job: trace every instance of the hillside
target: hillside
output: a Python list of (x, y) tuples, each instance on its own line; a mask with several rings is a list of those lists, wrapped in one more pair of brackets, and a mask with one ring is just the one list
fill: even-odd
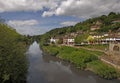
[(76, 35), (74, 34), (76, 34), (78, 35), (74, 37), (73, 35), (74, 39), (75, 37), (75, 42), (78, 43), (82, 42), (83, 40), (87, 39), (88, 36), (92, 34), (92, 35), (96, 34), (95, 35), (99, 34), (100, 36), (100, 34), (111, 33), (116, 33), (120, 32), (120, 15), (118, 12), (117, 14), (113, 12), (112, 12), (108, 15), (104, 15), (94, 18), (87, 19), (86, 21), (80, 22), (73, 26), (68, 26), (60, 28), (57, 28), (50, 31), (45, 34), (44, 33), (41, 37), (43, 36), (44, 39), (42, 40), (47, 43), (49, 40), (47, 40), (51, 37), (63, 37), (67, 35), (68, 36), (72, 34)]
[(27, 38), (24, 36), (19, 35), (14, 29), (10, 27), (6, 24), (0, 22), (0, 83), (22, 83), (26, 80), (27, 66), (28, 68), (27, 64), (28, 65), (27, 59), (25, 54), (27, 46), (28, 46), (28, 38)]

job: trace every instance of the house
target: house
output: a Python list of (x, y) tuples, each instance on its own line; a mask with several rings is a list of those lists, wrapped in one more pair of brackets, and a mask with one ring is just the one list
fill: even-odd
[(90, 30), (93, 31), (100, 29), (100, 26), (98, 25), (94, 25), (92, 26), (91, 26)]
[(104, 37), (108, 37), (110, 35), (108, 34), (104, 34)]
[(119, 35), (114, 35), (110, 37), (109, 34), (102, 34), (100, 35), (94, 35), (90, 36), (93, 38), (93, 43), (96, 44), (103, 44), (116, 43), (120, 43), (120, 37), (117, 36)]
[(105, 37), (102, 35), (95, 35), (93, 36), (95, 40), (96, 37), (97, 39)]
[(103, 23), (101, 21), (97, 21), (96, 24), (97, 25), (101, 25)]
[(102, 22), (98, 21), (90, 27), (90, 30), (93, 31), (100, 29), (100, 24), (101, 26)]
[(120, 38), (106, 38), (101, 40), (103, 43), (103, 41), (107, 43), (107, 44), (112, 43), (120, 43)]
[(75, 39), (73, 38), (63, 38), (63, 44), (66, 45), (70, 45), (70, 46), (75, 44)]
[(57, 43), (59, 40), (59, 39), (51, 37), (50, 41), (51, 45), (52, 43), (57, 44)]
[(113, 33), (112, 32), (108, 33), (96, 34), (96, 33), (91, 35), (91, 36), (93, 40), (92, 39), (93, 43), (94, 44), (104, 44), (115, 43), (117, 43), (115, 42), (120, 43), (120, 33), (119, 32)]
[(75, 41), (75, 40), (71, 38), (71, 40), (69, 37), (68, 41), (68, 45), (74, 45)]
[(120, 39), (120, 33), (119, 31), (118, 36)]
[(120, 27), (117, 31), (117, 35), (120, 39)]
[(70, 34), (70, 36), (75, 37), (78, 35), (76, 32), (74, 32)]
[(115, 32), (117, 33), (109, 33), (109, 37), (116, 38), (120, 37), (119, 36), (119, 32)]
[(116, 20), (112, 21), (113, 25), (115, 23), (120, 23), (120, 20)]

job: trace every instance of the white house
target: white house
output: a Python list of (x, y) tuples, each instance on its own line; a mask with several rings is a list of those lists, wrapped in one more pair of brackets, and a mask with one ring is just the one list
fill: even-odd
[(104, 41), (108, 43), (116, 43), (114, 42), (120, 43), (120, 38), (105, 38), (107, 39), (102, 39), (102, 41)]
[(59, 40), (51, 37), (50, 42), (51, 43), (57, 43), (58, 41)]
[(63, 40), (63, 44), (68, 45), (74, 45), (75, 43), (75, 39), (71, 38), (64, 38)]
[(75, 40), (73, 39), (68, 39), (68, 44), (74, 44)]

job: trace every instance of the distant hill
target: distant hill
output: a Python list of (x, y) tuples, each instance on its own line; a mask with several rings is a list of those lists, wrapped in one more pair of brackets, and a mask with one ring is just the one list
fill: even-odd
[[(77, 23), (75, 26), (71, 26), (59, 28), (54, 29), (48, 32), (49, 34), (54, 35), (58, 35), (56, 34), (60, 35), (68, 33), (80, 31), (81, 30), (82, 31), (86, 31), (84, 32), (89, 31), (103, 32), (101, 33), (105, 32), (108, 32), (109, 30), (116, 31), (120, 28), (120, 13), (117, 13), (117, 14), (113, 12), (112, 12), (107, 15), (103, 15), (99, 17), (87, 19), (86, 21)], [(96, 26), (97, 27), (98, 25), (99, 29), (91, 30), (92, 26)]]

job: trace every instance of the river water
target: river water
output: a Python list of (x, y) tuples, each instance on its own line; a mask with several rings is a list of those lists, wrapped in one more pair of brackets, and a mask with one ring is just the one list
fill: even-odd
[(43, 56), (42, 51), (39, 47), (39, 44), (36, 43), (38, 42), (34, 42), (29, 48), (28, 52), (27, 52), (30, 64), (29, 65), (27, 81), (27, 83), (120, 83), (120, 81), (118, 80), (107, 80), (100, 78), (93, 73), (89, 71), (81, 71), (75, 68), (69, 64), (65, 62), (61, 61), (55, 57), (48, 55), (44, 55)]

